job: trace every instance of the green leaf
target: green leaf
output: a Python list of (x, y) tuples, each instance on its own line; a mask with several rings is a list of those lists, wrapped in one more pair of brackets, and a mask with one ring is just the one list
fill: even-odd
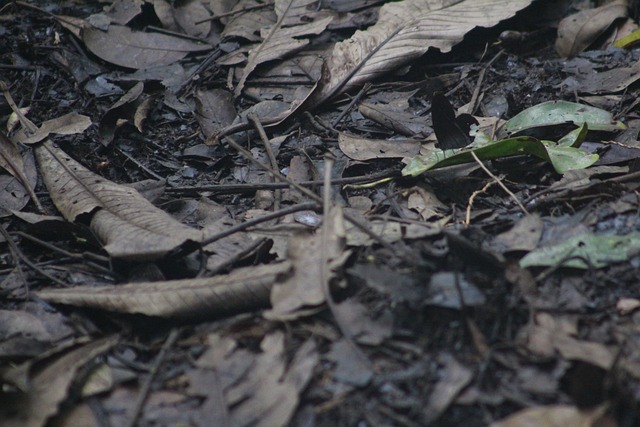
[[(426, 171), (453, 165), (474, 162), (472, 151), (481, 160), (487, 160), (524, 154), (532, 154), (551, 163), (556, 171), (561, 174), (569, 170), (583, 169), (598, 161), (598, 155), (589, 153), (572, 146), (560, 146), (550, 141), (541, 141), (533, 137), (521, 136), (454, 150), (433, 150), (422, 156), (415, 156), (402, 171), (403, 175), (416, 176)], [(564, 143), (578, 144), (583, 141), (579, 140), (580, 132), (572, 138), (568, 138)]]
[(543, 266), (559, 266), (586, 269), (591, 266), (595, 268), (602, 268), (612, 263), (625, 261), (640, 251), (640, 232), (635, 232), (624, 236), (612, 235), (598, 235), (588, 232), (567, 239), (556, 245), (541, 247), (529, 253), (520, 260), (520, 267)]
[(612, 114), (604, 110), (589, 106), (566, 101), (549, 101), (529, 108), (521, 112), (509, 120), (498, 130), (497, 138), (505, 138), (527, 129), (569, 123), (573, 123), (577, 125), (587, 124), (590, 130), (614, 131), (627, 128), (622, 122), (614, 120)]

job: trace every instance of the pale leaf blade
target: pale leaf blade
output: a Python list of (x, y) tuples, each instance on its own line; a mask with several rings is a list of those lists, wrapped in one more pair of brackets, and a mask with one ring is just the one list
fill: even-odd
[(97, 308), (108, 311), (171, 318), (217, 317), (236, 312), (260, 308), (268, 305), (270, 291), (273, 284), (280, 276), (287, 275), (291, 268), (290, 262), (237, 269), (229, 274), (203, 278), (155, 282), (149, 282), (94, 288), (79, 287), (66, 289), (43, 290), (37, 293), (39, 297), (50, 302), (81, 307)]

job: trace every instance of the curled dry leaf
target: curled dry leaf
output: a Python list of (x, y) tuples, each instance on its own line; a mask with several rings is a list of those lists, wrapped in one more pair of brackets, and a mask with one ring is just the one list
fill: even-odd
[(3, 405), (0, 405), (0, 424), (4, 427), (42, 427), (50, 417), (57, 413), (59, 404), (65, 400), (70, 386), (76, 378), (76, 374), (80, 368), (98, 356), (106, 352), (117, 343), (117, 337), (108, 337), (66, 351), (49, 364), (36, 371), (30, 379), (28, 387), (23, 393), (17, 393), (3, 394)]
[(281, 263), (237, 269), (229, 274), (204, 278), (154, 282), (146, 282), (96, 288), (77, 288), (46, 290), (38, 292), (39, 297), (50, 302), (85, 307), (97, 308), (115, 312), (172, 318), (188, 318), (217, 317), (236, 312), (260, 308), (268, 305), (271, 287), (278, 278), (288, 274), (291, 268), (291, 263)]
[(113, 64), (128, 68), (141, 69), (161, 65), (168, 65), (182, 59), (190, 52), (199, 52), (211, 49), (211, 45), (198, 43), (181, 38), (164, 34), (139, 32), (131, 30), (127, 27), (115, 25), (110, 25), (106, 32), (92, 27), (83, 29), (82, 34), (83, 40), (90, 51), (102, 59)]
[(625, 18), (628, 14), (628, 0), (614, 0), (614, 1), (600, 7), (584, 10), (564, 18), (560, 23), (558, 27), (558, 37), (556, 41), (556, 50), (560, 56), (567, 57), (575, 56), (584, 50), (609, 28), (614, 21), (619, 18)]
[(239, 401), (231, 410), (229, 425), (241, 427), (247, 426), (258, 427), (283, 426), (288, 425), (300, 399), (300, 394), (309, 381), (319, 360), (317, 347), (313, 340), (308, 340), (299, 348), (290, 364), (286, 367), (285, 346), (285, 335), (280, 331), (276, 331), (264, 337), (260, 346), (262, 351), (256, 358), (252, 369), (236, 384), (231, 387), (226, 393), (227, 403)]
[(182, 224), (163, 211), (153, 205), (132, 188), (114, 183), (93, 173), (58, 148), (50, 140), (35, 148), (36, 155), (44, 181), (57, 208), (68, 221), (76, 221), (80, 215), (91, 215), (90, 228), (105, 245), (105, 250), (113, 257), (146, 260), (160, 258), (188, 241), (197, 242), (202, 239), (202, 232)]
[(89, 127), (92, 123), (91, 119), (87, 116), (81, 115), (76, 112), (72, 112), (56, 118), (43, 122), (33, 134), (28, 135), (24, 133), (19, 134), (15, 142), (25, 144), (32, 144), (43, 140), (53, 133), (54, 134), (68, 135), (81, 133)]
[(287, 54), (297, 51), (307, 45), (309, 41), (300, 37), (320, 34), (334, 18), (329, 17), (312, 22), (307, 22), (311, 15), (310, 8), (317, 0), (276, 0), (275, 9), (278, 20), (271, 28), (262, 30), (263, 41), (249, 53), (248, 62), (243, 71), (242, 76), (235, 90), (236, 97), (240, 94), (249, 75), (259, 64), (281, 58)]

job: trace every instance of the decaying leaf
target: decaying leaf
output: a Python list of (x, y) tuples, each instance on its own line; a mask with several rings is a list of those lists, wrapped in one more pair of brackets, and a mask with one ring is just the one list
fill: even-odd
[[(36, 197), (29, 179), (25, 170), (25, 162), (22, 155), (32, 157), (31, 152), (20, 153), (17, 145), (7, 137), (4, 133), (0, 131), (0, 168), (2, 168), (14, 177), (24, 188), (31, 196), (34, 202), (38, 203), (37, 197)], [(12, 207), (8, 206), (6, 207), (10, 209)], [(32, 161), (30, 165), (34, 165)]]
[(566, 57), (574, 56), (583, 51), (608, 29), (615, 20), (619, 18), (625, 18), (628, 14), (628, 0), (616, 0), (599, 7), (578, 12), (563, 19), (560, 23), (558, 29), (558, 37), (556, 41), (556, 50), (559, 55)]
[(58, 406), (67, 396), (68, 390), (78, 371), (85, 364), (107, 351), (117, 343), (117, 337), (110, 337), (91, 342), (66, 351), (42, 369), (35, 372), (31, 378), (27, 389), (20, 392), (4, 393), (2, 397), (3, 403), (0, 407), (0, 424), (6, 427), (41, 427), (45, 425), (46, 421), (58, 411)]
[(381, 140), (369, 139), (351, 135), (341, 132), (338, 139), (340, 149), (350, 158), (363, 161), (378, 158), (396, 158), (411, 157), (420, 153), (420, 141), (411, 139), (395, 140)]
[(378, 22), (364, 31), (358, 31), (350, 38), (335, 45), (333, 51), (325, 64), (321, 80), (311, 95), (303, 104), (308, 108), (312, 108), (340, 93), (350, 90), (381, 75), (389, 72), (421, 56), (430, 48), (436, 48), (443, 52), (449, 52), (451, 48), (462, 40), (466, 33), (476, 27), (489, 27), (512, 16), (518, 11), (530, 4), (531, 0), (407, 0), (385, 4), (380, 10)]
[(76, 112), (72, 112), (56, 118), (43, 122), (38, 128), (36, 132), (28, 135), (24, 133), (18, 135), (15, 141), (17, 143), (28, 144), (32, 144), (43, 140), (51, 134), (69, 135), (81, 133), (85, 130), (92, 124), (91, 119), (87, 116), (81, 115)]
[(257, 309), (268, 305), (271, 287), (276, 280), (290, 272), (291, 264), (281, 263), (237, 269), (228, 274), (204, 278), (154, 282), (149, 282), (94, 288), (80, 287), (76, 288), (44, 290), (38, 293), (39, 297), (50, 302), (85, 307), (97, 308), (115, 312), (172, 318), (189, 318), (218, 317), (239, 311)]
[(141, 131), (142, 122), (146, 117), (150, 104), (152, 98), (143, 94), (144, 86), (143, 82), (138, 82), (109, 108), (100, 121), (99, 127), (98, 131), (102, 139), (103, 144), (107, 145), (112, 142), (118, 127), (127, 122), (133, 124)]
[(275, 9), (278, 20), (271, 28), (263, 29), (261, 33), (263, 40), (259, 45), (250, 51), (247, 64), (243, 70), (242, 75), (235, 89), (235, 95), (239, 96), (248, 77), (255, 68), (262, 63), (281, 58), (286, 55), (302, 48), (308, 44), (308, 40), (299, 38), (304, 36), (320, 34), (334, 18), (329, 17), (312, 22), (308, 22), (311, 17), (311, 7), (317, 0), (276, 0)]
[(255, 0), (239, 0), (232, 11), (238, 11), (247, 10), (244, 12), (238, 13), (231, 16), (229, 22), (226, 23), (224, 31), (222, 33), (222, 38), (233, 37), (240, 37), (253, 42), (261, 41), (260, 30), (273, 24), (277, 21), (277, 17), (273, 9), (269, 7), (258, 7), (261, 3)]
[(427, 424), (433, 422), (444, 412), (463, 389), (470, 383), (473, 378), (473, 371), (459, 362), (451, 355), (447, 353), (440, 354), (438, 362), (443, 366), (439, 370), (440, 378), (434, 387), (432, 391), (427, 404), (423, 411), (423, 415)]
[(324, 218), (323, 227), (329, 227), (327, 248), (322, 249), (322, 229), (311, 235), (302, 234), (293, 236), (289, 241), (288, 258), (294, 264), (294, 274), (274, 286), (271, 295), (271, 300), (273, 308), (263, 314), (270, 319), (287, 320), (310, 314), (316, 311), (318, 307), (325, 302), (325, 296), (321, 272), (324, 267), (322, 263), (321, 251), (325, 249), (330, 256), (328, 267), (330, 271), (339, 266), (345, 261), (350, 252), (345, 252), (345, 240), (342, 213), (341, 209), (334, 209), (330, 218)]
[(223, 89), (216, 89), (208, 90), (198, 89), (195, 94), (196, 106), (196, 118), (204, 135), (208, 137), (222, 129), (222, 128), (231, 124), (236, 117), (236, 111), (233, 100), (233, 95), (229, 92)]
[(284, 334), (280, 331), (275, 331), (264, 338), (260, 345), (262, 352), (256, 359), (253, 370), (238, 384), (229, 389), (226, 395), (228, 400), (238, 400), (237, 396), (243, 398), (241, 402), (234, 407), (230, 414), (230, 425), (241, 427), (245, 426), (264, 427), (287, 425), (293, 414), (300, 399), (299, 395), (308, 383), (315, 367), (319, 361), (319, 357), (316, 346), (313, 340), (306, 341), (298, 350), (289, 366), (285, 366)]
[(188, 53), (205, 51), (211, 49), (210, 45), (199, 43), (165, 34), (140, 32), (134, 31), (127, 27), (115, 25), (110, 25), (106, 32), (92, 27), (83, 29), (82, 37), (88, 49), (103, 60), (127, 68), (141, 69), (161, 65), (168, 65), (184, 58)]
[(537, 313), (534, 320), (534, 324), (527, 326), (526, 335), (526, 345), (533, 353), (545, 357), (554, 357), (557, 352), (568, 360), (585, 362), (609, 371), (612, 367), (615, 359), (614, 351), (604, 345), (597, 342), (581, 340), (575, 337), (577, 333), (575, 326), (565, 319), (561, 318), (556, 318), (547, 313)]
[(105, 245), (105, 250), (111, 255), (118, 258), (153, 259), (161, 257), (188, 241), (197, 242), (202, 239), (202, 232), (182, 224), (163, 211), (153, 205), (132, 188), (116, 184), (93, 173), (62, 151), (50, 141), (46, 141), (35, 149), (36, 155), (44, 181), (57, 208), (68, 221), (75, 221), (82, 215), (89, 215), (91, 229)]
[(551, 405), (549, 406), (544, 406), (528, 408), (522, 410), (498, 422), (492, 423), (490, 427), (596, 427), (599, 419), (602, 418), (606, 410), (606, 405), (602, 405), (593, 409), (581, 409), (575, 406), (565, 405)]

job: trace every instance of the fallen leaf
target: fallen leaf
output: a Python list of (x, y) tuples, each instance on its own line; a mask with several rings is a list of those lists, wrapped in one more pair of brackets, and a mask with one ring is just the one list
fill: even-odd
[(165, 255), (188, 241), (197, 242), (203, 238), (202, 232), (182, 224), (163, 211), (153, 205), (132, 188), (116, 184), (93, 173), (58, 148), (49, 140), (35, 148), (36, 155), (45, 184), (56, 207), (68, 221), (76, 221), (80, 215), (90, 215), (90, 228), (105, 245), (105, 249), (110, 255), (118, 258), (141, 259), (155, 259)]
[(363, 161), (378, 158), (396, 158), (411, 157), (419, 154), (421, 145), (420, 141), (408, 139), (398, 140), (381, 140), (369, 139), (356, 136), (341, 132), (338, 138), (339, 147), (344, 154), (353, 159)]
[(424, 155), (414, 156), (402, 171), (403, 175), (417, 176), (429, 170), (460, 164), (475, 162), (473, 154), (480, 160), (487, 160), (518, 155), (527, 153), (532, 154), (550, 163), (559, 174), (569, 171), (589, 167), (599, 159), (598, 154), (593, 154), (575, 147), (561, 145), (551, 141), (546, 141), (526, 136), (519, 136), (496, 141), (492, 141), (459, 149), (441, 150), (434, 149), (430, 150)]
[(524, 409), (500, 421), (492, 423), (489, 427), (596, 427), (598, 421), (604, 414), (607, 408), (605, 404), (596, 408), (588, 410), (583, 410), (574, 406), (566, 405), (551, 405)]
[(380, 10), (377, 23), (363, 31), (357, 31), (351, 38), (336, 44), (324, 67), (321, 80), (310, 96), (304, 103), (305, 108), (313, 108), (338, 94), (352, 89), (383, 74), (387, 73), (421, 56), (430, 48), (436, 48), (443, 52), (448, 52), (455, 45), (460, 42), (469, 31), (476, 27), (490, 27), (509, 17), (530, 4), (532, 0), (514, 0), (506, 1), (484, 0), (406, 0), (385, 4)]
[(634, 232), (623, 236), (607, 234), (594, 234), (589, 231), (566, 239), (553, 245), (544, 246), (530, 252), (520, 260), (520, 267), (545, 266), (558, 266), (584, 269), (604, 267), (613, 263), (626, 261), (631, 256), (635, 255), (640, 249), (640, 233)]
[[(322, 249), (322, 227), (313, 234), (303, 234), (295, 235), (289, 240), (288, 258), (294, 266), (294, 273), (274, 286), (271, 295), (272, 309), (263, 314), (268, 319), (289, 320), (313, 313), (325, 302), (325, 295), (321, 272), (323, 268), (321, 253)], [(349, 254), (345, 249), (345, 240), (342, 213), (341, 209), (334, 209), (330, 217), (324, 219), (323, 227), (329, 227), (328, 234), (329, 238), (327, 252), (331, 257), (328, 261), (328, 267), (330, 271), (340, 266)]]
[(586, 105), (565, 101), (548, 101), (534, 106), (522, 111), (508, 121), (498, 129), (497, 138), (505, 138), (528, 129), (569, 123), (573, 123), (578, 126), (586, 124), (589, 130), (617, 131), (626, 129), (626, 127), (622, 122), (614, 120), (613, 115), (607, 111)]
[(556, 50), (560, 56), (567, 57), (571, 57), (576, 55), (584, 50), (606, 31), (616, 19), (623, 18), (628, 15), (628, 0), (616, 0), (599, 7), (580, 11), (563, 19), (558, 26), (558, 36), (556, 42)]
[(232, 11), (240, 12), (232, 15), (226, 24), (224, 30), (221, 34), (223, 38), (240, 37), (253, 42), (261, 41), (260, 30), (276, 23), (277, 17), (274, 9), (269, 7), (255, 8), (255, 6), (259, 6), (261, 3), (255, 0), (239, 0), (236, 4)]
[(54, 360), (32, 375), (28, 388), (24, 392), (8, 393), (3, 394), (3, 404), (0, 408), (0, 423), (5, 427), (42, 427), (49, 418), (57, 413), (59, 405), (66, 399), (69, 387), (76, 376), (77, 372), (87, 363), (107, 351), (117, 343), (117, 337), (111, 337), (98, 340), (64, 351)]
[(438, 362), (440, 366), (438, 370), (439, 378), (432, 390), (427, 403), (422, 412), (425, 424), (429, 424), (436, 420), (450, 405), (462, 390), (470, 383), (473, 378), (473, 371), (459, 362), (451, 355), (447, 353), (442, 353), (438, 358)]
[(28, 135), (24, 134), (19, 135), (15, 141), (16, 143), (31, 144), (42, 141), (51, 134), (70, 135), (84, 132), (92, 123), (91, 119), (87, 116), (81, 115), (76, 112), (72, 112), (56, 118), (43, 122), (34, 133)]
[(343, 338), (331, 344), (331, 350), (324, 356), (330, 361), (334, 363), (335, 367), (333, 373), (333, 378), (342, 383), (358, 387), (362, 387), (368, 384), (372, 379), (374, 374), (370, 367), (363, 361), (350, 342)]
[(111, 24), (106, 32), (92, 27), (83, 29), (82, 38), (89, 50), (102, 59), (113, 64), (128, 68), (141, 69), (161, 65), (169, 65), (184, 58), (189, 52), (200, 52), (212, 49), (210, 45), (195, 42), (181, 38), (164, 34), (133, 31), (127, 27)]
[(299, 395), (306, 386), (319, 360), (319, 356), (313, 340), (308, 340), (299, 348), (289, 366), (285, 367), (284, 334), (280, 331), (275, 331), (264, 338), (260, 345), (262, 352), (256, 359), (254, 367), (242, 381), (227, 391), (227, 398), (233, 400), (233, 395), (239, 395), (245, 398), (234, 407), (230, 414), (230, 425), (241, 427), (247, 426), (264, 427), (287, 425), (294, 413), (300, 399)]
[(316, 3), (316, 0), (275, 0), (275, 11), (278, 19), (274, 25), (261, 31), (262, 41), (259, 45), (251, 49), (249, 53), (247, 64), (242, 71), (242, 75), (235, 89), (235, 95), (239, 96), (243, 89), (246, 80), (256, 67), (265, 62), (281, 58), (288, 54), (301, 49), (310, 42), (300, 37), (320, 34), (334, 18), (330, 17), (309, 22), (312, 17), (312, 10), (310, 6)]
[(224, 89), (213, 89), (211, 90), (197, 89), (195, 94), (196, 106), (196, 118), (205, 137), (208, 137), (216, 133), (233, 122), (237, 116), (232, 94)]
[(495, 250), (501, 253), (513, 251), (530, 251), (536, 248), (540, 240), (544, 226), (543, 222), (538, 214), (527, 215), (520, 219), (511, 229), (496, 236), (491, 243), (491, 247)]
[(49, 302), (84, 307), (98, 308), (104, 310), (125, 313), (172, 318), (203, 318), (220, 317), (227, 314), (247, 310), (253, 310), (267, 306), (269, 301), (269, 293), (274, 282), (281, 276), (289, 274), (291, 267), (290, 263), (281, 263), (236, 269), (227, 275), (221, 275), (204, 278), (151, 282), (134, 283), (122, 285), (97, 287), (83, 287), (43, 290), (38, 292), (39, 297)]

